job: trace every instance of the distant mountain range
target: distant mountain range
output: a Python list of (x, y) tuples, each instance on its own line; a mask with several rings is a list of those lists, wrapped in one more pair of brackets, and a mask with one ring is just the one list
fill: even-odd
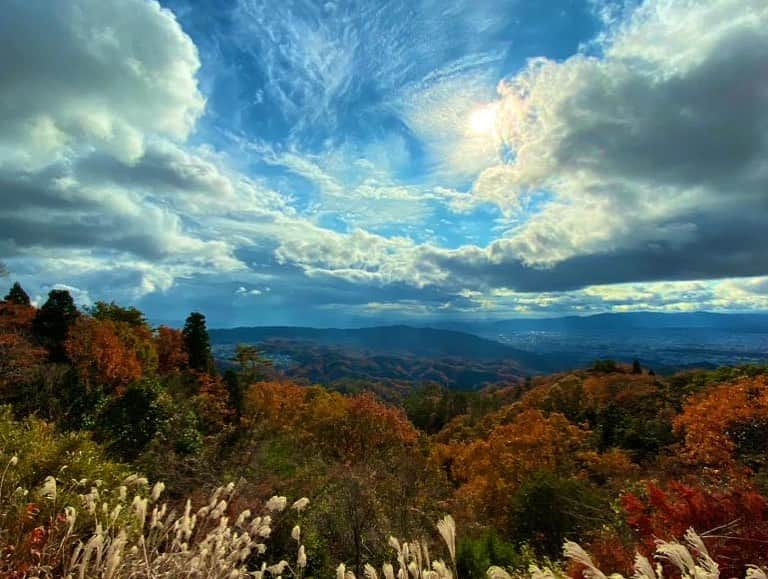
[(768, 332), (768, 313), (725, 314), (706, 312), (667, 313), (649, 312), (628, 312), (599, 314), (587, 316), (571, 316), (551, 318), (523, 318), (475, 322), (455, 321), (432, 323), (433, 327), (457, 330), (481, 335), (496, 334), (503, 332), (542, 331), (597, 331), (612, 330), (629, 331), (635, 329), (653, 330), (690, 328), (747, 332)]
[[(286, 358), (296, 360), (303, 357), (315, 368), (321, 368), (323, 357), (344, 359), (331, 374), (327, 369), (319, 370), (311, 377), (340, 376), (349, 368), (349, 375), (357, 378), (377, 376), (401, 380), (411, 371), (415, 379), (431, 374), (434, 365), (424, 361), (452, 361), (446, 365), (447, 385), (466, 384), (467, 380), (458, 378), (456, 361), (463, 360), (473, 376), (483, 376), (482, 380), (473, 378), (469, 382), (488, 383), (487, 374), (499, 371), (500, 381), (515, 373), (524, 374), (546, 373), (588, 366), (595, 360), (610, 358), (624, 363), (637, 359), (645, 366), (660, 372), (750, 363), (765, 363), (768, 358), (768, 314), (664, 313), (635, 312), (582, 317), (574, 316), (544, 319), (520, 319), (468, 322), (441, 322), (432, 327), (416, 327), (404, 325), (382, 326), (353, 329), (327, 329), (303, 327), (246, 327), (210, 330), (210, 335), (219, 359), (225, 361), (237, 343), (264, 344), (271, 356), (285, 353)], [(368, 368), (365, 358), (377, 358), (377, 368)], [(301, 353), (303, 343), (313, 352)]]
[(244, 327), (228, 329), (216, 329), (209, 331), (214, 345), (245, 343), (255, 344), (278, 339), (308, 342), (319, 345), (351, 349), (371, 355), (391, 354), (431, 359), (453, 358), (477, 361), (494, 361), (503, 360), (515, 363), (526, 372), (546, 372), (554, 369), (546, 357), (468, 333), (449, 329), (421, 328), (402, 325), (353, 329), (325, 329), (302, 327)]

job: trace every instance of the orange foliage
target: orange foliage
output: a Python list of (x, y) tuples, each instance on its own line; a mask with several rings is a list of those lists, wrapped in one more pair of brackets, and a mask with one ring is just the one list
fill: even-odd
[(5, 302), (0, 301), (0, 333), (20, 333), (28, 335), (31, 333), (32, 323), (36, 313), (36, 309), (34, 307)]
[(589, 432), (572, 424), (560, 414), (546, 416), (538, 410), (529, 409), (519, 414), (512, 423), (496, 427), (487, 438), (466, 444), (453, 446), (448, 453), (455, 457), (450, 470), (453, 477), (460, 485), (456, 494), (457, 502), (502, 528), (506, 525), (509, 498), (528, 476), (542, 470), (573, 472), (578, 452), (584, 448)]
[(198, 413), (208, 431), (213, 432), (221, 429), (231, 417), (232, 413), (228, 406), (228, 393), (224, 384), (219, 376), (212, 376), (206, 373), (196, 373), (196, 378), (199, 385), (198, 401), (201, 403), (198, 406)]
[(101, 386), (110, 389), (119, 389), (142, 376), (142, 368), (135, 352), (127, 347), (120, 339), (115, 330), (115, 323), (109, 320), (103, 321), (81, 316), (70, 329), (65, 345), (66, 353), (88, 387)]
[(615, 448), (607, 451), (601, 454), (593, 450), (586, 451), (579, 454), (579, 460), (583, 463), (583, 467), (588, 477), (602, 485), (606, 485), (620, 487), (624, 485), (627, 479), (639, 471), (639, 467), (633, 463), (625, 451)]
[(418, 434), (401, 409), (388, 406), (380, 402), (370, 393), (353, 396), (345, 396), (319, 388), (306, 388), (287, 382), (261, 382), (250, 387), (246, 396), (245, 420), (251, 424), (284, 431), (307, 445), (315, 447), (328, 457), (350, 463), (365, 461), (368, 456), (395, 448), (404, 448), (416, 442)]
[(737, 474), (744, 469), (738, 460), (738, 447), (743, 441), (739, 436), (752, 430), (753, 436), (764, 441), (768, 432), (768, 383), (764, 375), (755, 378), (745, 379), (735, 383), (719, 386), (709, 390), (702, 396), (687, 403), (681, 415), (674, 422), (675, 430), (685, 438), (682, 456), (683, 461), (698, 468), (707, 467), (715, 474)]
[(141, 367), (141, 374), (152, 374), (156, 371), (158, 364), (158, 354), (153, 334), (150, 328), (146, 325), (135, 325), (120, 321), (111, 321), (113, 330), (127, 350), (133, 352)]
[(0, 391), (5, 392), (6, 387), (13, 386), (26, 381), (32, 377), (36, 368), (45, 361), (47, 354), (45, 349), (35, 346), (25, 337), (16, 333), (0, 334)]
[(185, 370), (188, 366), (188, 356), (185, 347), (184, 338), (181, 330), (177, 330), (166, 326), (160, 326), (157, 330), (155, 341), (158, 358), (158, 373), (162, 376), (166, 376), (179, 373)]
[(36, 311), (33, 307), (4, 302), (0, 302), (0, 386), (4, 391), (7, 386), (12, 386), (25, 381), (31, 378), (36, 368), (45, 361), (47, 355), (44, 349), (35, 345), (31, 336), (31, 327)]

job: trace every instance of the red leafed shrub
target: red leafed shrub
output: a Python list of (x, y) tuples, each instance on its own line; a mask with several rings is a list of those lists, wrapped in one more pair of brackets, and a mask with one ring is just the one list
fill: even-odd
[(692, 528), (702, 536), (711, 555), (726, 576), (742, 575), (746, 565), (751, 564), (765, 565), (768, 561), (768, 501), (760, 494), (749, 488), (732, 488), (721, 490), (709, 490), (699, 487), (688, 486), (673, 481), (664, 488), (649, 482), (645, 495), (626, 494), (622, 496), (621, 501), (627, 523), (635, 532), (639, 550), (646, 554), (654, 553), (656, 539), (670, 540), (684, 536), (687, 529)]

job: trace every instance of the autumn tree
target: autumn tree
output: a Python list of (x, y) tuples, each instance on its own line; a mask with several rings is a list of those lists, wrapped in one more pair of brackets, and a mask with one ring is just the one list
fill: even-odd
[(733, 383), (716, 386), (693, 398), (685, 405), (683, 411), (675, 421), (675, 429), (683, 438), (684, 444), (680, 459), (699, 470), (703, 467), (709, 475), (718, 477), (722, 475), (730, 476), (743, 474), (745, 468), (752, 472), (762, 471), (767, 465), (768, 441), (768, 381), (764, 375), (751, 378), (746, 378)]
[(165, 326), (161, 325), (157, 330), (155, 338), (156, 349), (158, 354), (158, 374), (162, 376), (168, 376), (178, 374), (184, 371), (188, 366), (188, 356), (185, 344), (184, 336), (181, 331)]
[(624, 494), (621, 499), (625, 520), (635, 534), (638, 547), (647, 554), (652, 553), (658, 540), (674, 540), (684, 535), (688, 528), (692, 528), (701, 535), (710, 554), (719, 565), (724, 576), (733, 577), (742, 575), (747, 564), (765, 565), (768, 561), (765, 546), (768, 542), (768, 503), (765, 498), (749, 487), (711, 489), (672, 482), (663, 487), (649, 482), (644, 492)]
[(45, 350), (35, 345), (22, 334), (13, 332), (11, 333), (0, 333), (0, 398), (6, 401), (13, 400), (19, 392), (21, 386), (34, 378), (38, 370), (45, 359)]
[(50, 290), (48, 299), (38, 311), (33, 323), (33, 332), (41, 344), (48, 349), (51, 360), (57, 362), (66, 362), (66, 353), (64, 345), (69, 329), (80, 315), (69, 292), (65, 290)]
[(184, 341), (190, 368), (199, 372), (211, 372), (214, 370), (209, 335), (206, 326), (205, 316), (198, 312), (193, 312), (187, 317), (183, 331)]
[(510, 527), (510, 508), (509, 497), (514, 494), (528, 477), (539, 471), (548, 471), (566, 475), (574, 473), (579, 452), (585, 448), (589, 433), (570, 422), (559, 414), (545, 415), (537, 410), (526, 410), (515, 417), (511, 423), (498, 425), (487, 437), (464, 444), (449, 445), (441, 452), (438, 446), (435, 451), (449, 461), (449, 473), (458, 485), (456, 493), (456, 507), (472, 511), (479, 517), (501, 529)]
[(118, 336), (115, 323), (110, 320), (98, 320), (83, 315), (72, 325), (65, 343), (65, 349), (68, 357), (89, 389), (95, 387), (102, 388), (107, 392), (124, 389), (128, 384), (142, 376), (142, 368), (135, 351), (128, 347)]
[(237, 362), (237, 371), (228, 371), (225, 378), (230, 405), (238, 418), (243, 414), (245, 393), (250, 385), (269, 379), (273, 375), (274, 366), (271, 360), (265, 358), (256, 346), (245, 344), (237, 344), (233, 361)]
[(16, 305), (25, 306), (30, 306), (31, 304), (29, 296), (18, 282), (15, 282), (4, 299), (5, 302)]
[(110, 323), (113, 330), (127, 349), (133, 351), (141, 366), (143, 374), (151, 374), (156, 371), (158, 363), (158, 354), (153, 333), (142, 312), (134, 307), (123, 307), (112, 302), (108, 303), (99, 301), (90, 310), (92, 317), (96, 320)]
[(197, 413), (201, 420), (203, 429), (210, 434), (220, 432), (231, 417), (232, 412), (228, 405), (228, 395), (226, 387), (223, 381), (218, 375), (214, 375), (201, 373), (196, 376), (199, 386), (199, 392), (195, 398), (197, 409)]

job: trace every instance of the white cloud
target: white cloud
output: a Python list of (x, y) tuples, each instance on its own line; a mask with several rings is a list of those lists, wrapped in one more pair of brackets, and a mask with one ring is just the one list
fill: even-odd
[(4, 6), (0, 34), (0, 69), (4, 70), (0, 83), (0, 165), (39, 167), (92, 144), (126, 162), (136, 161), (143, 154), (146, 134), (158, 134), (181, 140), (186, 138), (203, 109), (204, 100), (197, 88), (198, 55), (194, 45), (181, 29), (170, 11), (162, 9), (157, 3), (143, 0), (74, 0), (53, 5), (25, 2), (12, 2)]
[[(768, 265), (768, 256), (756, 240), (768, 215), (764, 201), (768, 178), (768, 78), (764, 73), (768, 51), (768, 5), (758, 0), (715, 0), (708, 2), (650, 0), (607, 36), (601, 57), (578, 55), (560, 63), (541, 59), (532, 61), (527, 69), (503, 82), (499, 88), (500, 132), (514, 159), (482, 172), (473, 189), (477, 200), (495, 200), (504, 211), (514, 211), (533, 191), (546, 190), (554, 200), (490, 247), (491, 259), (498, 263), (516, 261), (537, 268), (551, 268), (572, 259), (614, 255), (619, 259), (667, 259), (671, 264), (655, 275), (710, 276), (745, 275), (763, 272)], [(648, 276), (647, 268), (639, 267), (636, 276)]]
[(495, 130), (495, 119), (490, 119), (479, 127), (477, 121), (479, 112), (492, 105), (493, 91), (496, 83), (495, 72), (501, 54), (482, 54), (464, 58), (428, 75), (423, 79), (404, 88), (396, 101), (391, 104), (412, 132), (426, 144), (433, 172), (433, 179), (439, 182), (451, 184), (469, 181), (480, 171), (500, 161), (500, 142)]

